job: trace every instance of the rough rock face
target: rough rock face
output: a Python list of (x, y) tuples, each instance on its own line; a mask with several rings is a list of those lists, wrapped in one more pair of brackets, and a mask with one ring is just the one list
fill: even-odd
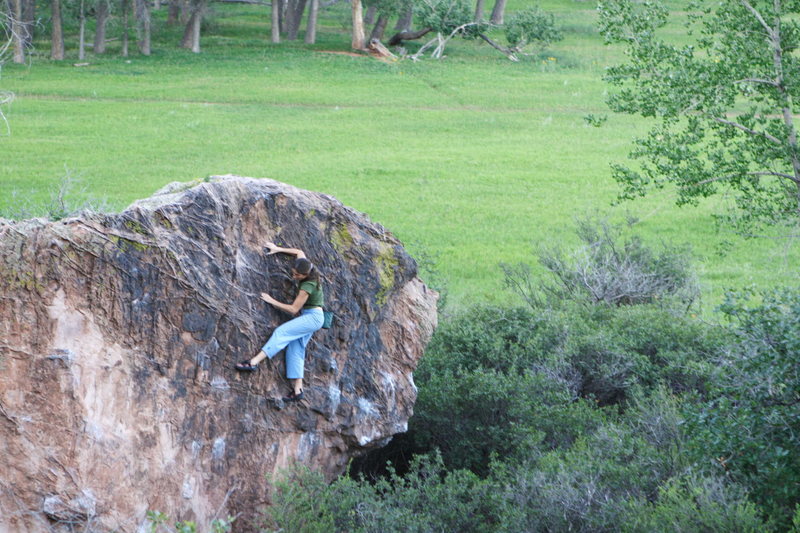
[[(417, 394), (411, 375), (436, 324), (436, 295), (417, 278), (416, 265), (390, 233), (332, 198), (272, 181), (226, 176), (194, 184), (173, 184), (117, 215), (96, 215), (53, 222), (36, 219), (17, 223), (0, 220), (0, 531), (142, 531), (148, 509), (162, 511), (173, 520), (193, 520), (205, 525), (215, 517), (243, 513), (235, 530), (250, 530), (258, 507), (269, 501), (271, 486), (267, 478), (297, 461), (334, 476), (342, 472), (350, 458), (405, 430)], [(279, 399), (288, 392), (282, 353), (252, 374), (238, 375), (232, 364), (256, 354), (274, 327), (291, 318), (257, 298), (262, 291), (289, 302), (296, 292), (289, 275), (291, 259), (284, 254), (267, 255), (262, 243), (270, 241), (303, 249), (325, 275), (326, 300), (338, 317), (333, 329), (316, 332), (306, 356), (305, 401), (286, 405)]]

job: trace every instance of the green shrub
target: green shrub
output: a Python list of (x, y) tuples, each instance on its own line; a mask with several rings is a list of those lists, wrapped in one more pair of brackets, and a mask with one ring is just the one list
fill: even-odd
[(743, 491), (717, 478), (700, 478), (690, 475), (670, 480), (660, 487), (658, 498), (654, 503), (633, 502), (625, 520), (621, 525), (623, 531), (634, 533), (649, 533), (654, 531), (669, 532), (696, 532), (759, 533), (768, 531), (768, 527), (759, 516), (759, 510), (752, 502), (748, 501)]
[(576, 233), (583, 245), (569, 253), (559, 247), (543, 247), (539, 252), (538, 261), (551, 275), (551, 280), (532, 280), (530, 268), (523, 264), (515, 266), (501, 265), (505, 273), (505, 284), (524, 298), (528, 303), (535, 304), (546, 297), (555, 302), (566, 300), (613, 305), (633, 305), (647, 303), (678, 304), (687, 309), (698, 296), (699, 290), (688, 250), (684, 248), (665, 244), (658, 249), (648, 246), (637, 236), (624, 236), (620, 227), (611, 225), (603, 219), (588, 218), (577, 221)]
[(325, 484), (322, 476), (303, 467), (294, 468), (287, 479), (279, 484), (271, 506), (265, 513), (266, 528), (270, 531), (373, 533), (450, 531), (473, 532), (493, 531), (502, 518), (500, 512), (502, 504), (490, 483), (465, 470), (446, 471), (438, 453), (427, 456), (418, 456), (412, 462), (409, 472), (403, 477), (391, 471), (389, 476), (379, 479), (373, 484), (364, 479), (340, 478), (329, 485)]
[(286, 476), (273, 482), (275, 489), (271, 504), (267, 509), (264, 516), (265, 528), (269, 531), (301, 531), (305, 533), (323, 533), (334, 531), (335, 517), (331, 507), (331, 490), (320, 472), (314, 471), (303, 465), (298, 465), (283, 474)]
[(724, 333), (718, 328), (706, 325), (688, 316), (680, 315), (653, 305), (640, 305), (620, 308), (590, 308), (580, 312), (577, 308), (573, 313), (569, 328), (570, 334), (558, 351), (582, 378), (578, 389), (582, 396), (595, 398), (601, 405), (620, 403), (626, 399), (629, 390), (636, 385), (650, 389), (662, 383), (675, 392), (703, 389), (711, 368), (709, 363), (724, 342)]
[(573, 446), (567, 449), (554, 451), (510, 468), (504, 495), (511, 502), (507, 518), (511, 531), (574, 531), (579, 532), (618, 531), (626, 519), (630, 499), (645, 500), (651, 494), (656, 494), (659, 485), (669, 473), (653, 467), (660, 464), (659, 451), (624, 425), (608, 423), (591, 434), (579, 438)]
[(690, 449), (700, 465), (711, 465), (750, 489), (752, 499), (761, 505), (780, 528), (785, 529), (789, 527), (795, 507), (800, 500), (800, 290), (760, 294), (761, 303), (752, 306), (749, 295), (731, 295), (721, 309), (734, 325), (735, 342), (715, 360), (716, 366), (708, 395), (687, 407), (692, 439)]
[[(165, 513), (158, 511), (147, 511), (146, 516), (149, 526), (150, 533), (196, 533), (197, 529), (197, 524), (192, 521), (176, 521), (171, 528), (168, 524), (170, 519)], [(226, 518), (212, 520), (208, 527), (203, 529), (215, 533), (229, 533), (236, 518), (229, 516)]]
[(526, 308), (508, 308), (493, 306), (476, 306), (452, 318), (442, 321), (428, 346), (415, 375), (416, 381), (423, 383), (431, 376), (447, 370), (455, 372), (467, 372), (478, 369), (494, 370), (504, 373), (518, 373), (531, 368), (535, 361), (543, 359), (546, 353), (554, 349), (561, 343), (560, 332), (557, 324), (553, 324), (549, 317), (539, 315)]
[(520, 374), (503, 374), (496, 371), (480, 369), (464, 373), (443, 372), (432, 377), (420, 391), (416, 408), (417, 414), (411, 421), (410, 431), (418, 448), (423, 450), (440, 449), (449, 468), (466, 468), (482, 476), (487, 475), (491, 457), (519, 458), (562, 446), (569, 446), (581, 433), (590, 431), (601, 423), (604, 415), (584, 401), (576, 399), (566, 387), (545, 375), (531, 372)]
[(503, 457), (518, 457), (569, 446), (579, 435), (589, 433), (603, 423), (605, 416), (596, 406), (623, 405), (637, 388), (647, 391), (666, 386), (665, 394), (704, 389), (712, 358), (723, 343), (723, 331), (652, 305), (619, 307), (564, 305), (561, 309), (503, 308), (479, 307), (441, 323), (415, 376), (420, 389), (414, 417), (410, 420), (409, 435), (414, 451), (440, 449), (449, 468), (466, 468), (485, 476), (493, 453)]

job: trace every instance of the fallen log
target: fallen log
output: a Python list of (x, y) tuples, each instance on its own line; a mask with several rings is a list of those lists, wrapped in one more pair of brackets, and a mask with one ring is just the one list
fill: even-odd
[(399, 32), (390, 38), (389, 42), (389, 46), (396, 46), (401, 45), (404, 41), (411, 40), (415, 40), (420, 38), (432, 31), (432, 27), (419, 30), (415, 31), (409, 31)]

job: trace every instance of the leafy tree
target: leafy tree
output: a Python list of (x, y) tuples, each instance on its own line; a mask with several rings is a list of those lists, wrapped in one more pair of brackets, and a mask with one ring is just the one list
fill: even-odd
[(613, 175), (621, 186), (620, 199), (632, 199), (670, 184), (677, 187), (677, 205), (697, 204), (699, 200), (725, 191), (734, 202), (717, 220), (744, 234), (766, 225), (795, 224), (800, 214), (800, 159), (793, 101), (800, 96), (800, 60), (796, 53), (800, 32), (796, 14), (800, 5), (796, 0), (724, 0), (693, 7), (688, 23), (692, 44), (677, 46), (657, 36), (668, 20), (668, 9), (659, 1), (604, 0), (599, 4), (600, 30), (608, 43), (623, 43), (629, 62), (609, 69), (606, 80), (621, 89), (607, 100), (613, 111), (655, 118), (655, 125), (645, 137), (636, 140), (631, 156), (641, 162), (641, 168), (613, 164)]
[[(458, 34), (468, 38), (474, 38), (487, 29), (489, 24), (474, 21), (470, 5), (464, 0), (420, 0), (418, 6), (419, 19), (422, 26), (429, 31), (436, 32), (436, 37), (421, 47), (411, 59), (415, 59), (421, 56), (430, 46), (437, 45), (431, 56), (438, 59), (443, 57), (446, 45)], [(390, 43), (394, 42), (394, 37)]]
[(538, 50), (542, 50), (552, 43), (563, 39), (563, 33), (557, 28), (553, 14), (544, 12), (538, 7), (534, 7), (514, 13), (505, 24), (505, 33), (511, 49), (517, 52), (521, 52), (527, 47), (533, 47)]
[(484, 28), (480, 28), (476, 35), (504, 54), (513, 61), (518, 61), (517, 54), (524, 53), (525, 48), (530, 45), (535, 46), (541, 50), (551, 43), (563, 39), (561, 32), (555, 25), (554, 15), (543, 12), (538, 6), (514, 14), (505, 26), (506, 37), (509, 43), (509, 47), (502, 46), (487, 36)]

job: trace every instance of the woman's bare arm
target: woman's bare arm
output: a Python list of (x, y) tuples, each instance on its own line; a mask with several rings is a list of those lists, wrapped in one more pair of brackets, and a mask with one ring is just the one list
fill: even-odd
[(269, 255), (277, 253), (284, 253), (295, 256), (298, 258), (306, 258), (305, 253), (301, 249), (293, 248), (286, 248), (278, 246), (272, 242), (268, 242), (264, 245), (270, 250)]
[(294, 301), (290, 304), (283, 303), (277, 300), (265, 293), (261, 293), (261, 299), (275, 307), (293, 315), (297, 314), (306, 302), (310, 294), (304, 290), (300, 290), (297, 295)]

